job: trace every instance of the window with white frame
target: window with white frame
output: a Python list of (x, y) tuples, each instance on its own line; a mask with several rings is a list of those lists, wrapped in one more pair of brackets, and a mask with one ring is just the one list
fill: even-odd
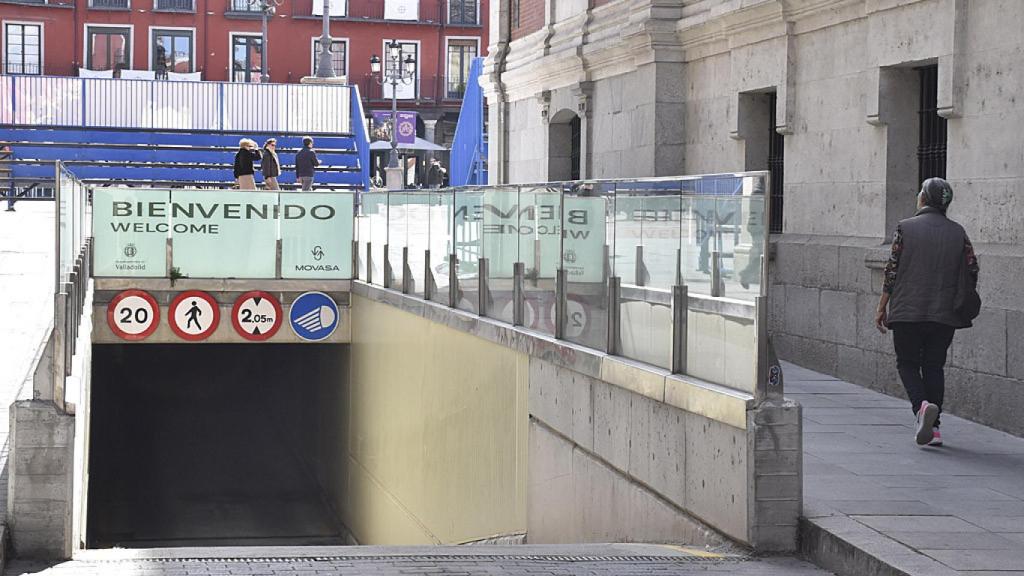
[(251, 36), (237, 35), (232, 37), (232, 72), (231, 81), (236, 82), (260, 82), (261, 73), (262, 40), (260, 36)]
[(448, 39), (446, 77), (446, 98), (453, 99), (460, 99), (464, 96), (469, 76), (469, 72), (472, 60), (477, 56), (478, 48), (476, 39)]
[(4, 22), (4, 50), (3, 71), (8, 74), (29, 74), (38, 75), (42, 73), (42, 24)]
[(193, 52), (193, 31), (177, 29), (154, 29), (152, 33), (152, 40), (151, 53), (153, 60), (152, 65), (157, 77), (166, 78), (168, 72), (181, 73), (190, 73), (194, 71)]
[(458, 25), (478, 25), (478, 0), (449, 0), (449, 24)]
[(93, 70), (113, 70), (125, 68), (130, 68), (131, 59), (130, 46), (131, 29), (123, 27), (110, 27), (88, 26), (87, 31), (87, 41), (86, 68)]
[[(335, 75), (340, 76), (347, 76), (346, 64), (347, 54), (347, 40), (332, 39), (330, 49), (333, 70)], [(312, 57), (312, 69), (314, 77), (317, 73), (321, 50), (320, 38), (315, 38), (313, 42)]]
[[(398, 82), (395, 91), (395, 98), (400, 99), (416, 99), (418, 95), (418, 90), (420, 59), (418, 42), (403, 41), (399, 40), (400, 51), (397, 65), (389, 56), (385, 61), (389, 75), (393, 73), (400, 75), (404, 69), (404, 60), (411, 55), (415, 63), (413, 79), (410, 83)], [(392, 87), (390, 83), (384, 83), (382, 92), (385, 99), (392, 99)], [(384, 41), (383, 53), (388, 55), (388, 41)], [(396, 65), (400, 68), (396, 73), (393, 69)]]

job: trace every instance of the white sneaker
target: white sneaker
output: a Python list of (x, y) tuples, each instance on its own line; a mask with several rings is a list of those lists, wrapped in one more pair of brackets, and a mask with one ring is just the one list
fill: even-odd
[(923, 400), (917, 413), (916, 434), (916, 443), (922, 446), (926, 445), (933, 440), (934, 435), (933, 428), (939, 414), (938, 406)]
[(934, 447), (939, 447), (943, 445), (943, 443), (939, 428), (935, 427), (933, 429), (933, 435), (931, 441), (926, 445)]

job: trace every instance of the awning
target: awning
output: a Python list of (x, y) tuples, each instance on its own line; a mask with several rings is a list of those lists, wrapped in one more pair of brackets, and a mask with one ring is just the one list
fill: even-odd
[[(410, 144), (399, 143), (397, 147), (400, 150), (440, 151), (448, 150), (446, 148), (424, 139), (416, 137), (414, 143)], [(391, 144), (387, 141), (373, 141), (370, 146), (370, 150), (382, 151), (391, 149)]]

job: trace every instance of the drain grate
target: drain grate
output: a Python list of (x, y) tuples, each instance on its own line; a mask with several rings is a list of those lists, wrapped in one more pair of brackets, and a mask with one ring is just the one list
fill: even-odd
[(698, 564), (712, 564), (739, 563), (747, 559), (741, 556), (707, 555), (702, 554), (665, 556), (647, 555), (616, 556), (572, 555), (527, 555), (504, 554), (500, 555), (396, 555), (314, 556), (258, 557), (149, 558), (89, 560), (90, 563), (143, 562), (162, 563), (283, 563), (328, 562), (370, 563), (377, 562), (431, 562), (436, 563), (459, 562), (482, 562), (505, 561), (563, 563), (618, 563), (641, 564), (645, 563)]

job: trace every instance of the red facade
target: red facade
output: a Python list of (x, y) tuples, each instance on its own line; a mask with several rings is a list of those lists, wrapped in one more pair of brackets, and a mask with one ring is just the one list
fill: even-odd
[[(246, 0), (51, 0), (48, 4), (37, 0), (0, 0), (0, 73), (36, 73), (70, 76), (78, 75), (79, 68), (108, 69), (124, 60), (127, 69), (200, 73), (203, 80), (259, 81), (259, 38), (262, 23), (258, 0), (252, 5)], [(474, 54), (484, 56), (487, 44), (488, 0), (334, 0), (330, 27), (332, 39), (345, 41), (334, 57), (351, 83), (359, 84), (367, 109), (390, 108), (390, 91), (384, 92), (369, 75), (371, 55), (383, 56), (383, 42), (393, 38), (403, 41), (418, 63), (418, 85), (399, 89), (399, 108), (419, 110), (425, 120), (452, 121), (461, 101), (461, 62)], [(269, 23), (267, 65), (271, 83), (296, 82), (314, 72), (314, 39), (320, 36), (323, 20), (313, 12), (313, 0), (284, 0)], [(333, 16), (342, 8), (346, 16)]]

